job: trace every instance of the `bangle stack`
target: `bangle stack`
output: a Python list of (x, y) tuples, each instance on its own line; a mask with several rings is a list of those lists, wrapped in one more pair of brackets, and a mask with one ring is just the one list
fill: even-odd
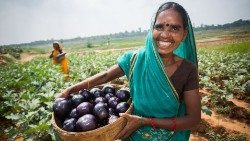
[(173, 124), (172, 127), (172, 131), (176, 132), (177, 127), (176, 122), (176, 118), (171, 118), (172, 124)]
[(154, 130), (156, 130), (157, 123), (156, 122), (153, 118), (149, 118), (150, 122), (151, 125)]
[[(176, 132), (177, 129), (176, 118), (171, 118), (172, 124), (172, 131)], [(156, 130), (157, 126), (157, 124), (155, 120), (156, 119), (150, 118), (149, 119), (150, 123), (153, 129)], [(143, 121), (141, 117), (141, 126), (143, 123)]]

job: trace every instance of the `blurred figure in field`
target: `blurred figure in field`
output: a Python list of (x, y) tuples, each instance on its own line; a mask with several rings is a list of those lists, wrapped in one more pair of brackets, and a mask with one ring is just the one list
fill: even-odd
[(59, 42), (54, 42), (53, 45), (54, 50), (51, 53), (49, 57), (53, 59), (53, 63), (55, 64), (59, 64), (61, 65), (61, 69), (64, 75), (64, 81), (68, 81), (69, 77), (69, 73), (68, 60), (65, 55), (67, 53), (63, 53), (62, 49), (62, 45), (59, 44)]

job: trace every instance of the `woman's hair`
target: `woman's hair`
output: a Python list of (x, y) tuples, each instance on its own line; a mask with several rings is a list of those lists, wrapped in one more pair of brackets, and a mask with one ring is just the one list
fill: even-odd
[(177, 3), (173, 2), (165, 2), (167, 3), (162, 4), (157, 11), (156, 16), (155, 14), (154, 25), (155, 23), (157, 18), (160, 13), (164, 11), (169, 9), (173, 9), (177, 11), (179, 14), (180, 12), (181, 17), (182, 17), (184, 29), (185, 27), (187, 30), (188, 24), (188, 15), (186, 11), (182, 6)]
[(54, 41), (53, 44), (54, 45), (58, 45), (60, 48), (60, 45), (58, 41)]

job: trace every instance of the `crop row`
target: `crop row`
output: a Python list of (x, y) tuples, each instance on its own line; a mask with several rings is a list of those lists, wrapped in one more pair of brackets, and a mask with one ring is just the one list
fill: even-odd
[[(209, 91), (214, 94), (209, 96), (203, 97), (204, 104), (210, 100), (215, 107), (218, 112), (222, 111), (220, 108), (221, 103), (226, 103), (230, 99), (234, 97), (239, 98), (246, 101), (246, 102), (250, 102), (250, 63), (249, 65), (250, 59), (250, 53), (224, 53), (221, 51), (209, 51), (200, 49), (198, 54), (199, 54), (198, 58), (199, 62), (199, 71), (200, 87)], [(230, 108), (227, 107), (226, 113), (230, 112)], [(225, 111), (225, 106), (224, 109)]]
[(24, 52), (22, 51), (24, 50), (19, 47), (0, 47), (0, 55), (3, 54), (9, 54), (13, 56), (14, 58), (19, 59), (20, 59), (20, 53)]

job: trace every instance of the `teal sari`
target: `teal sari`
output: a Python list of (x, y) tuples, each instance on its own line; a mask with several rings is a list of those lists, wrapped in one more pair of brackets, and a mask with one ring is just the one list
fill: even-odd
[[(175, 89), (171, 83), (165, 71), (163, 63), (161, 58), (157, 50), (152, 34), (153, 30), (153, 25), (147, 35), (146, 40), (145, 47), (138, 50), (139, 51), (133, 52), (131, 51), (126, 53), (117, 60), (118, 64), (125, 74), (129, 80), (130, 91), (133, 103), (133, 112), (132, 114), (144, 117), (163, 118), (167, 118), (180, 117), (185, 115), (186, 111), (185, 103), (179, 100), (179, 97)], [(154, 130), (150, 125), (141, 127), (130, 135), (129, 140), (138, 141), (158, 141), (173, 140), (184, 141), (189, 140), (190, 132), (189, 130), (179, 130), (175, 132), (169, 130), (163, 129), (158, 129)], [(185, 39), (174, 52), (178, 56), (182, 58), (186, 59), (192, 62), (197, 65), (197, 57), (194, 37), (191, 22), (189, 21), (188, 31), (188, 35)]]

